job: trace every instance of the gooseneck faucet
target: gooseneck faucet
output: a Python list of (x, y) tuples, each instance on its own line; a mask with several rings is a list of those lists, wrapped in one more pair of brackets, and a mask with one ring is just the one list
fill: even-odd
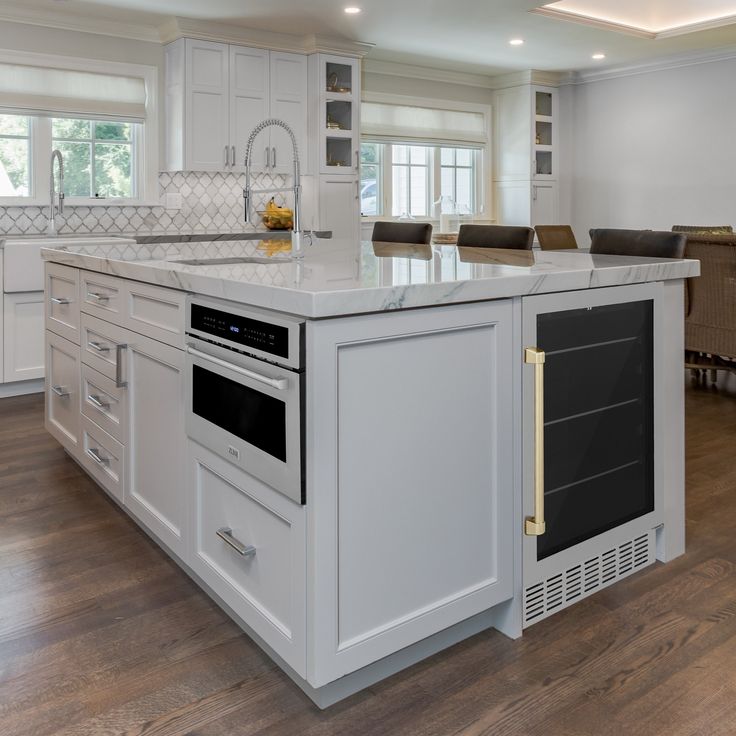
[[(301, 212), (301, 178), (298, 147), (296, 137), (290, 126), (281, 119), (273, 118), (268, 118), (259, 123), (251, 132), (247, 141), (244, 164), (246, 181), (243, 192), (244, 202), (244, 215), (246, 224), (251, 222), (251, 202), (253, 194), (260, 194), (292, 191), (294, 198), (294, 206), (292, 232), (291, 240), (293, 257), (299, 257), (303, 256), (302, 245)], [(265, 129), (273, 126), (280, 127), (285, 130), (291, 140), (293, 151), (293, 184), (291, 188), (283, 187), (260, 189), (255, 190), (251, 188), (252, 149), (256, 137)]]
[[(65, 198), (64, 189), (64, 170), (63, 157), (60, 150), (54, 149), (51, 154), (50, 169), (50, 209), (47, 233), (52, 236), (57, 234), (55, 219), (55, 213), (63, 214), (64, 198)], [(58, 209), (55, 210), (55, 198), (54, 163), (58, 159), (59, 181), (58, 204)]]

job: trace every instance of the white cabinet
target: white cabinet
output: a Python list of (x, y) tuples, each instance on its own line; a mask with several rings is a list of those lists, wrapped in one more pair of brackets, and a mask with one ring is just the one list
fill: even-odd
[(79, 444), (80, 420), (80, 402), (79, 398), (80, 376), (80, 357), (79, 346), (47, 330), (46, 335), (46, 402), (45, 427), (63, 446), (74, 454)]
[(517, 356), (512, 343), (512, 308), (508, 301), (308, 323), (307, 415), (311, 462), (309, 471), (312, 555), (308, 578), (314, 585), (314, 660), (309, 682), (317, 687), (399, 650), (512, 597), (513, 556), (511, 520), (514, 490), (511, 458), (513, 454), (512, 366)]
[[(307, 58), (303, 55), (181, 38), (166, 47), (167, 168), (175, 170), (242, 171), (247, 139), (254, 127), (269, 116), (284, 119), (294, 131), (300, 150), (306, 150), (307, 130)], [(254, 170), (288, 174), (292, 169), (292, 147), (290, 138), (284, 131), (271, 128), (259, 136), (254, 147)]]
[(494, 186), (496, 197), (496, 218), (500, 224), (509, 225), (532, 226), (539, 224), (555, 224), (559, 222), (558, 184), (560, 160), (558, 154), (559, 127), (558, 90), (552, 87), (529, 85), (497, 90), (494, 94)]
[(187, 468), (192, 524), (190, 566), (258, 635), (302, 677), (306, 677), (306, 564), (305, 509), (191, 440), (188, 444), (188, 464)]
[(123, 374), (127, 387), (128, 427), (128, 477), (124, 503), (159, 539), (181, 557), (185, 557), (184, 532), (187, 509), (184, 472), (184, 352), (145, 337), (130, 333)]
[(28, 292), (4, 294), (3, 317), (3, 348), (4, 378), (6, 382), (35, 379), (44, 377), (44, 291)]
[(45, 288), (46, 308), (45, 323), (47, 329), (73, 342), (78, 343), (80, 338), (79, 329), (80, 318), (79, 295), (79, 269), (47, 262), (45, 274)]
[(349, 238), (356, 242), (360, 239), (359, 197), (359, 180), (355, 177), (322, 177), (319, 182), (319, 230), (331, 230), (334, 238)]

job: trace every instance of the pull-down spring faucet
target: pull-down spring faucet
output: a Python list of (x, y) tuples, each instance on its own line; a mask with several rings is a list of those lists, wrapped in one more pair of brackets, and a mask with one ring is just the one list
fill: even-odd
[[(53, 236), (57, 234), (55, 219), (55, 213), (57, 210), (59, 215), (63, 214), (64, 200), (65, 196), (64, 191), (64, 170), (63, 157), (60, 150), (54, 149), (51, 154), (50, 167), (50, 208), (49, 219), (47, 229), (47, 234)], [(59, 179), (58, 207), (56, 211), (55, 198), (54, 163), (58, 159)]]
[[(291, 240), (292, 246), (292, 256), (299, 257), (303, 256), (302, 245), (301, 212), (301, 196), (300, 167), (298, 147), (295, 135), (290, 126), (282, 120), (274, 118), (270, 118), (262, 121), (253, 129), (247, 141), (245, 156), (245, 172), (246, 180), (243, 192), (245, 223), (251, 223), (251, 200), (253, 194), (278, 193), (276, 192), (292, 191), (294, 196), (294, 210)], [(291, 140), (293, 151), (293, 184), (291, 188), (281, 187), (252, 190), (251, 183), (252, 150), (254, 142), (259, 133), (271, 126), (281, 127), (286, 131)]]

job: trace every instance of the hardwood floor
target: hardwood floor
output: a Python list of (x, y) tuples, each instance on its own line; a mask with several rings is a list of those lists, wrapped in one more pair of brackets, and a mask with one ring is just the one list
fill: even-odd
[(516, 643), (495, 632), (485, 632), (321, 713), (238, 629), (95, 485), (43, 430), (40, 396), (0, 400), (0, 734), (4, 736), (213, 735), (308, 736), (319, 735), (542, 736), (720, 736), (736, 732), (736, 391), (689, 388), (687, 395), (688, 554), (667, 565), (656, 565), (527, 630)]

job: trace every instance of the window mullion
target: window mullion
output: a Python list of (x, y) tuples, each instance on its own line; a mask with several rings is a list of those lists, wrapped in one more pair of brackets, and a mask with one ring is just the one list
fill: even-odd
[(95, 148), (96, 134), (96, 122), (92, 121), (90, 126), (91, 130), (90, 153), (90, 181), (91, 185), (90, 192), (90, 197), (94, 198), (97, 190), (96, 183), (96, 171), (95, 160), (96, 152)]
[(383, 185), (382, 204), (382, 215), (389, 217), (393, 216), (392, 208), (393, 196), (393, 160), (391, 144), (382, 144), (382, 159), (381, 176)]

